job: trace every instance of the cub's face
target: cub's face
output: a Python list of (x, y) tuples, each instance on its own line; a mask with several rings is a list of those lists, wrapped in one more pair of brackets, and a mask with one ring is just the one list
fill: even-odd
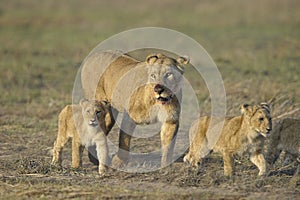
[(272, 121), (269, 113), (264, 109), (259, 109), (251, 119), (251, 123), (255, 128), (256, 131), (260, 133), (266, 138), (272, 129)]
[(255, 131), (259, 133), (265, 137), (267, 137), (272, 129), (272, 121), (270, 113), (270, 109), (268, 105), (265, 103), (261, 103), (260, 105), (250, 106), (246, 104), (244, 106), (244, 111), (242, 111), (243, 113), (247, 115), (249, 120), (250, 120), (250, 125)]
[(82, 109), (82, 115), (85, 122), (87, 124), (92, 127), (98, 127), (105, 119), (105, 117), (108, 112), (107, 111), (107, 106), (104, 102), (100, 101), (97, 101), (84, 99), (80, 101), (80, 105)]
[(183, 74), (184, 70), (183, 65), (189, 62), (187, 58), (181, 57), (176, 60), (168, 57), (162, 54), (154, 54), (148, 56), (146, 60), (147, 65), (148, 69), (148, 81), (153, 87), (154, 96), (157, 100), (163, 104), (168, 103), (180, 90), (182, 86), (183, 78)]

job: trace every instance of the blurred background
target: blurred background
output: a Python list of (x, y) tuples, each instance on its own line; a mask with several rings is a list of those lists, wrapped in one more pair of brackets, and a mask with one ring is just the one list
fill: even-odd
[[(234, 101), (238, 103), (263, 101), (278, 95), (284, 102), (287, 95), (291, 102), (299, 101), (300, 51), (300, 4), (297, 0), (277, 1), (270, 0), (240, 1), (230, 0), (226, 1), (190, 0), (185, 1), (173, 0), (160, 1), (156, 0), (142, 2), (137, 0), (125, 1), (120, 0), (108, 1), (98, 1), (94, 0), (86, 1), (75, 0), (65, 1), (37, 1), (33, 0), (23, 1), (0, 1), (0, 107), (0, 114), (11, 112), (19, 112), (22, 116), (27, 115), (32, 117), (49, 118), (57, 111), (55, 105), (61, 106), (71, 101), (71, 92), (76, 74), (80, 64), (90, 51), (100, 42), (117, 33), (133, 28), (151, 26), (169, 28), (179, 31), (195, 39), (206, 49), (219, 68), (224, 80), (228, 97), (228, 108), (234, 107)], [(200, 100), (205, 101), (210, 96), (204, 91), (198, 93)], [(12, 107), (18, 106), (17, 111), (12, 111)], [(32, 107), (40, 111), (33, 111)]]

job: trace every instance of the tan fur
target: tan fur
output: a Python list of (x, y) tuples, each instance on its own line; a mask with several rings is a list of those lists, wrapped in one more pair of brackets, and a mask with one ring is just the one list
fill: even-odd
[(294, 160), (300, 156), (300, 119), (286, 118), (281, 120), (275, 125), (271, 135), (268, 147), (267, 155), (267, 159), (268, 163), (273, 164), (277, 160), (279, 156), (282, 151), (285, 151), (287, 157), (288, 156), (292, 156)]
[[(259, 175), (262, 175), (266, 174), (266, 165), (263, 153), (263, 148), (265, 137), (271, 129), (272, 125), (269, 108), (266, 104), (250, 106), (246, 104), (241, 107), (242, 114), (243, 115), (225, 119), (225, 123), (219, 138), (214, 138), (216, 142), (212, 149), (214, 152), (218, 152), (222, 154), (224, 162), (224, 175), (229, 176), (233, 175), (234, 161), (233, 156), (237, 153), (242, 155), (246, 153), (250, 155), (250, 159), (259, 169)], [(194, 123), (190, 130), (190, 149), (188, 153), (184, 158), (184, 162), (189, 162), (194, 167), (198, 167), (198, 163), (207, 155), (202, 153), (202, 149), (206, 149), (210, 147), (206, 146), (213, 141), (208, 142), (209, 138), (207, 134), (211, 117), (207, 116), (202, 117)]]
[[(137, 123), (138, 124), (147, 124), (154, 123), (158, 121), (162, 122), (161, 134), (162, 150), (162, 166), (168, 165), (172, 157), (174, 141), (179, 124), (180, 106), (179, 102), (181, 99), (181, 86), (183, 70), (183, 66), (189, 62), (187, 58), (179, 57), (177, 60), (166, 56), (162, 54), (150, 54), (143, 63), (129, 56), (106, 51), (105, 53), (96, 53), (89, 57), (83, 66), (81, 79), (84, 92), (87, 98), (105, 99), (110, 102), (115, 109), (119, 112), (125, 111), (121, 126), (119, 144), (119, 151), (113, 160), (113, 164), (116, 168), (126, 163), (129, 155), (131, 135)], [(89, 84), (92, 78), (97, 85)], [(92, 75), (90, 71), (95, 71)]]
[(104, 173), (106, 169), (106, 165), (108, 161), (108, 149), (107, 145), (106, 136), (112, 127), (114, 122), (112, 116), (110, 106), (107, 102), (101, 101), (94, 101), (83, 99), (85, 100), (81, 100), (80, 105), (68, 105), (61, 111), (59, 115), (58, 126), (58, 133), (56, 141), (54, 143), (53, 156), (52, 165), (61, 165), (62, 159), (62, 150), (64, 146), (71, 137), (72, 139), (72, 167), (77, 168), (82, 166), (82, 153), (85, 146), (88, 147), (96, 144), (98, 158), (100, 158), (99, 171), (100, 175)]

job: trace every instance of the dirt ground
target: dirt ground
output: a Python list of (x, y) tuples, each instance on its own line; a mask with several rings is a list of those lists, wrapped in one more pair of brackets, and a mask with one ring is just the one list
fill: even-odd
[[(12, 124), (10, 125), (1, 126), (0, 133), (0, 139), (1, 143), (0, 152), (0, 189), (1, 199), (41, 199), (62, 199), (71, 198), (94, 199), (259, 199), (299, 199), (300, 191), (300, 182), (299, 175), (294, 174), (296, 169), (296, 163), (292, 163), (285, 167), (280, 167), (280, 162), (271, 168), (269, 176), (262, 178), (257, 177), (258, 169), (246, 158), (236, 160), (236, 174), (230, 179), (223, 176), (222, 160), (219, 155), (213, 154), (207, 158), (203, 166), (197, 171), (193, 171), (180, 160), (165, 168), (151, 172), (143, 173), (132, 173), (109, 169), (108, 173), (101, 177), (98, 175), (96, 166), (89, 162), (87, 155), (87, 151), (85, 151), (83, 165), (82, 169), (76, 170), (70, 169), (71, 156), (71, 145), (67, 145), (63, 152), (64, 159), (62, 168), (56, 168), (50, 165), (51, 159), (50, 152), (56, 133), (45, 135), (43, 131), (36, 131), (31, 138), (23, 132), (26, 129), (31, 129), (34, 127), (21, 127), (18, 125)], [(111, 135), (117, 135), (118, 128), (114, 128)], [(145, 150), (145, 145), (141, 145), (140, 150)], [(2, 115), (0, 119), (3, 120), (8, 116)], [(11, 132), (18, 132), (12, 135)]]

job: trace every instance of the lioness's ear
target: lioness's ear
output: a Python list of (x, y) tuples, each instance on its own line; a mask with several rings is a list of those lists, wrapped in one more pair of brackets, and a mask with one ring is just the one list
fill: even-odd
[(249, 110), (250, 105), (248, 104), (243, 104), (240, 108), (241, 113), (244, 114), (248, 112)]
[(79, 103), (81, 105), (79, 106), (83, 106), (87, 103), (88, 103), (89, 100), (85, 98), (81, 99)]
[(184, 64), (188, 64), (190, 61), (189, 57), (187, 56), (182, 56), (178, 58), (177, 57), (177, 62), (182, 65)]
[(158, 54), (152, 53), (154, 54), (149, 54), (146, 59), (146, 63), (148, 64), (152, 64), (158, 59), (162, 57), (163, 55), (159, 53)]

